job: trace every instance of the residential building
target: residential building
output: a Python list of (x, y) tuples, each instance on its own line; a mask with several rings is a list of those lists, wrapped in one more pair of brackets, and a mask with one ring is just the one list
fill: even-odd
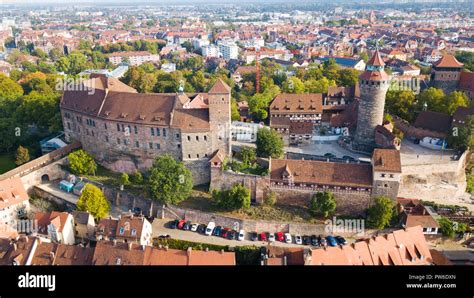
[(114, 240), (127, 243), (130, 242), (137, 243), (141, 245), (152, 245), (152, 227), (150, 222), (143, 216), (135, 216), (131, 214), (124, 214), (118, 219), (114, 219), (110, 218), (101, 220), (98, 225), (96, 235), (97, 240)]
[(413, 199), (397, 198), (397, 205), (399, 220), (403, 227), (408, 228), (417, 226), (421, 226), (425, 235), (437, 235), (440, 227), (435, 217), (437, 216), (436, 212), (429, 206), (424, 206), (419, 200)]
[(95, 224), (93, 216), (88, 212), (86, 211), (74, 211), (73, 214), (75, 235), (76, 239), (87, 240), (91, 240), (95, 238)]
[(131, 51), (127, 52), (116, 52), (107, 55), (109, 60), (112, 64), (117, 65), (124, 63), (134, 66), (144, 64), (142, 63), (149, 62), (154, 63), (160, 61), (160, 56), (152, 54), (146, 51)]
[(227, 61), (234, 59), (237, 59), (239, 54), (238, 49), (239, 49), (237, 45), (233, 42), (229, 41), (220, 41), (217, 43), (219, 50), (219, 52), (222, 58)]
[(16, 221), (20, 215), (21, 216), (26, 215), (30, 207), (29, 202), (29, 198), (21, 180), (19, 177), (15, 177), (7, 179), (0, 181), (0, 223), (5, 224), (11, 227), (16, 227)]
[(53, 242), (71, 245), (75, 244), (74, 220), (72, 215), (66, 212), (60, 212), (52, 211), (51, 213), (47, 213), (37, 212), (35, 215), (35, 219), (38, 224), (38, 230), (37, 234), (45, 236)]

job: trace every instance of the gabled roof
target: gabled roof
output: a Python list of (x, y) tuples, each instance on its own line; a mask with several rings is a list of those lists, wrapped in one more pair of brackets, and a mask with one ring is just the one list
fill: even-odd
[(445, 133), (451, 128), (452, 120), (451, 116), (443, 113), (428, 111), (422, 111), (417, 117), (414, 123), (415, 127), (443, 133)]
[(320, 93), (294, 94), (286, 93), (281, 93), (276, 96), (270, 105), (270, 113), (322, 113), (322, 99), (323, 95)]
[(401, 166), (400, 151), (395, 149), (375, 149), (372, 156), (373, 168), (374, 166), (374, 171), (390, 172), (401, 173)]
[(28, 201), (28, 196), (21, 180), (18, 176), (0, 181), (0, 210)]

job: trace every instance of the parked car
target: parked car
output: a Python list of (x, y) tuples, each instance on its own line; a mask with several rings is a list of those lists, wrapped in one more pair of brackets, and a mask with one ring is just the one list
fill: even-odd
[(327, 153), (323, 155), (325, 156), (323, 157), (331, 159), (332, 158), (337, 158), (335, 157), (337, 156), (332, 153)]
[(250, 239), (253, 241), (258, 241), (258, 234), (255, 232), (251, 232), (250, 235)]
[(220, 236), (222, 232), (222, 227), (220, 226), (216, 226), (218, 227), (215, 227), (212, 233), (212, 235), (219, 237)]
[(310, 240), (312, 246), (319, 246), (319, 242), (317, 236), (315, 235), (311, 235)]
[(185, 220), (180, 220), (177, 226), (177, 228), (182, 229), (183, 229), (184, 226), (186, 222)]
[(305, 235), (304, 234), (302, 241), (303, 239), (303, 244), (306, 245), (310, 245), (311, 241), (310, 243), (310, 237), (309, 237)]
[(228, 235), (231, 231), (231, 229), (227, 228), (225, 228), (222, 230), (221, 237), (226, 238), (228, 238)]
[(167, 234), (162, 234), (164, 235), (160, 235), (159, 234), (158, 239), (164, 239), (171, 238), (171, 236)]
[(265, 246), (261, 246), (263, 247), (260, 247), (260, 252), (262, 258), (264, 256), (267, 255), (267, 248)]
[(302, 240), (302, 239), (301, 235), (297, 234), (296, 236), (295, 234), (295, 243), (301, 245), (303, 243)]
[(260, 241), (267, 241), (267, 234), (264, 232), (263, 232), (259, 235)]
[(172, 229), (176, 229), (178, 225), (179, 221), (180, 220), (174, 220), (170, 222), (169, 223), (169, 227)]
[(188, 221), (184, 224), (183, 229), (184, 230), (190, 230), (191, 226), (191, 222), (189, 221)]
[(284, 238), (284, 234), (282, 232), (278, 232), (274, 235), (276, 236), (276, 240), (282, 242), (286, 241), (285, 240)]
[(205, 231), (205, 235), (210, 236), (211, 236), (213, 231), (215, 227), (215, 223), (211, 221), (207, 226), (206, 230)]
[(345, 160), (355, 161), (355, 159), (354, 158), (350, 156), (345, 155), (341, 158)]
[(245, 236), (245, 232), (244, 230), (240, 230), (239, 234), (238, 235), (238, 240), (240, 241), (244, 240)]
[(290, 233), (285, 233), (285, 242), (288, 243), (292, 243), (292, 237)]
[(336, 236), (334, 237), (338, 244), (342, 245), (346, 245), (348, 243), (346, 239), (341, 236)]
[(337, 242), (335, 238), (332, 236), (327, 236), (326, 239), (330, 247), (331, 246), (337, 246)]
[(236, 240), (237, 238), (237, 232), (233, 230), (232, 231), (231, 229), (227, 235), (227, 239), (232, 240)]
[(198, 227), (198, 224), (194, 223), (191, 225), (191, 231), (196, 232)]
[(318, 237), (319, 244), (321, 247), (325, 247), (327, 246), (327, 242), (325, 238), (320, 235)]
[(204, 234), (206, 229), (206, 225), (202, 224), (200, 224), (197, 229), (197, 232), (201, 234)]
[(274, 242), (275, 240), (275, 234), (273, 233), (269, 233), (268, 236), (268, 241), (270, 242)]

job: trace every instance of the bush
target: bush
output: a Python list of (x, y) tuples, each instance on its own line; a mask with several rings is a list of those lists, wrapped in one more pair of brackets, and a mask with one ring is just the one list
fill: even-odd
[(269, 206), (271, 206), (275, 205), (277, 197), (276, 193), (272, 191), (268, 194), (268, 195), (265, 200), (265, 204)]
[(120, 181), (121, 185), (124, 185), (125, 186), (130, 184), (129, 175), (126, 173), (122, 173), (120, 177)]
[(132, 176), (131, 179), (133, 183), (139, 185), (143, 183), (143, 177), (141, 173), (137, 169)]
[(219, 207), (225, 210), (248, 209), (250, 206), (251, 200), (250, 195), (250, 191), (244, 186), (240, 184), (235, 184), (232, 188), (225, 190), (220, 191), (216, 190), (211, 191), (212, 197), (215, 201)]
[(69, 167), (72, 172), (76, 174), (90, 175), (95, 173), (97, 169), (97, 165), (91, 155), (81, 149), (73, 152), (68, 155), (69, 163)]
[(375, 202), (373, 206), (369, 208), (368, 213), (368, 226), (372, 228), (383, 229), (388, 226), (394, 214), (395, 210), (395, 205), (393, 201), (387, 197), (381, 196), (376, 198), (375, 197)]
[(284, 148), (284, 143), (282, 138), (279, 133), (270, 129), (262, 128), (258, 130), (257, 134), (256, 147), (257, 147), (256, 152), (258, 156), (268, 158), (268, 157), (277, 158), (281, 158), (284, 153), (283, 146)]

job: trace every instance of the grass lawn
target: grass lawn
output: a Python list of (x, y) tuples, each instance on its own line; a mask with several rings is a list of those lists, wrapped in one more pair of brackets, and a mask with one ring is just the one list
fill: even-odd
[(12, 153), (4, 153), (0, 155), (0, 174), (2, 174), (16, 167), (16, 165), (14, 162), (14, 157)]

